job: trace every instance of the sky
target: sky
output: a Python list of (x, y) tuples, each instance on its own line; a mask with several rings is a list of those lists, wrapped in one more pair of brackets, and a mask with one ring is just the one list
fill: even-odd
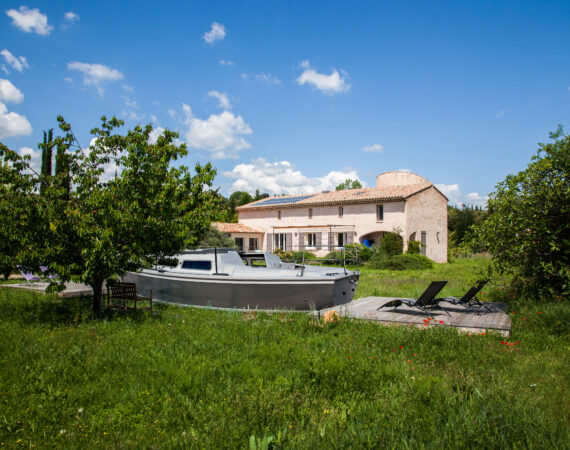
[(152, 123), (155, 137), (164, 129), (176, 130), (190, 152), (182, 162), (189, 167), (210, 161), (218, 171), (214, 184), (226, 196), (237, 190), (292, 195), (330, 190), (347, 178), (360, 180), (364, 186), (374, 186), (377, 174), (393, 170), (407, 170), (425, 177), (449, 197), (450, 204), (485, 205), (487, 197), (506, 176), (524, 169), (539, 147), (559, 125), (570, 127), (570, 1), (561, 1), (281, 1), (106, 1), (41, 1), (21, 3), (3, 0), (0, 18), (0, 142), (23, 154), (30, 154), (34, 165), (40, 165), (39, 143), (45, 130), (57, 127), (56, 117), (61, 114), (70, 123), (83, 148), (90, 146), (90, 131), (103, 115), (125, 119), (125, 130)]

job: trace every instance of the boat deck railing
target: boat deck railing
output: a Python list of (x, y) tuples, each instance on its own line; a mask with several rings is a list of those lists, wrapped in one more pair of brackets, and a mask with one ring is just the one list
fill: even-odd
[(297, 276), (303, 276), (306, 263), (312, 265), (313, 263), (318, 264), (327, 263), (335, 265), (342, 264), (345, 275), (348, 274), (347, 267), (347, 262), (356, 266), (355, 270), (358, 271), (359, 262), (358, 253), (358, 249), (354, 247), (347, 248), (343, 246), (330, 245), (326, 247), (333, 250), (328, 254), (339, 251), (343, 254), (341, 259), (337, 253), (334, 258), (324, 258), (306, 259), (306, 254), (309, 246), (303, 246), (303, 256), (301, 262), (301, 273)]

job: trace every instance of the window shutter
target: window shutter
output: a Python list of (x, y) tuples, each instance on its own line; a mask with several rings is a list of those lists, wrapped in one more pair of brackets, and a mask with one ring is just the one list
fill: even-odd
[(267, 236), (267, 251), (272, 253), (273, 249), (274, 233), (268, 233)]
[(300, 232), (299, 231), (298, 237), (299, 235), (299, 249), (300, 251), (304, 250), (305, 243), (304, 242), (304, 233)]
[(346, 233), (347, 239), (347, 244), (352, 244), (354, 241), (354, 236), (355, 232), (350, 231)]
[(285, 243), (286, 251), (292, 251), (292, 233), (286, 233), (286, 241)]
[(329, 252), (333, 251), (335, 250), (334, 239), (334, 232), (329, 232), (328, 235), (328, 240)]
[(426, 231), (421, 231), (421, 255), (426, 255), (427, 233)]
[(317, 250), (320, 250), (322, 247), (322, 234), (321, 232), (317, 232), (316, 235), (316, 246)]

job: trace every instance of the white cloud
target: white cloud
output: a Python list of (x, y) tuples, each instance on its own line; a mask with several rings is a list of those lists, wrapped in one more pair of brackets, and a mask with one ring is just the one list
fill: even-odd
[(123, 78), (123, 74), (119, 71), (101, 64), (92, 64), (80, 62), (71, 62), (67, 64), (67, 68), (71, 70), (76, 70), (83, 73), (83, 81), (84, 85), (92, 85), (96, 87), (100, 96), (102, 97), (105, 91), (101, 85), (106, 82), (117, 81)]
[[(154, 128), (153, 129), (149, 136), (149, 143), (152, 144), (156, 144), (157, 141), (164, 131), (163, 127), (158, 126)], [(156, 118), (153, 118), (153, 121), (156, 121)]]
[(21, 147), (18, 152), (21, 157), (29, 155), (30, 157), (29, 165), (35, 172), (39, 174), (41, 169), (41, 162), (42, 154), (41, 150), (35, 150), (29, 147)]
[(274, 76), (270, 74), (264, 73), (266, 72), (262, 72), (257, 74), (252, 74), (242, 73), (241, 76), (242, 80), (246, 81), (251, 78), (259, 82), (272, 85), (278, 85), (282, 84), (281, 80)]
[(227, 93), (221, 93), (215, 90), (213, 91), (208, 92), (208, 96), (212, 97), (217, 99), (219, 103), (218, 104), (219, 107), (228, 110), (226, 109), (230, 109), (233, 107), (231, 104), (228, 96)]
[(290, 195), (318, 193), (324, 190), (334, 190), (336, 186), (347, 179), (359, 179), (356, 170), (348, 169), (341, 171), (332, 171), (322, 177), (309, 178), (302, 174), (299, 170), (295, 170), (293, 165), (287, 161), (282, 161), (271, 163), (264, 158), (253, 159), (250, 164), (243, 163), (236, 165), (232, 171), (224, 172), (225, 177), (235, 180), (232, 184), (232, 190), (242, 190), (253, 193), (256, 189), (275, 195), (285, 194)]
[(17, 103), (21, 103), (24, 98), (24, 94), (7, 79), (0, 79), (0, 101), (7, 102)]
[(223, 25), (216, 22), (212, 23), (210, 31), (206, 32), (202, 37), (207, 43), (212, 44), (224, 38), (226, 34), (226, 31), (224, 25)]
[(69, 83), (71, 84), (73, 83), (73, 79), (70, 77), (65, 77), (64, 80)]
[(139, 107), (138, 103), (137, 102), (126, 97), (122, 97), (122, 98), (125, 102), (125, 106), (126, 106), (130, 108), (138, 109)]
[(347, 92), (351, 86), (346, 81), (348, 75), (342, 70), (342, 75), (335, 69), (333, 69), (330, 75), (321, 74), (312, 69), (308, 60), (304, 60), (301, 64), (301, 66), (304, 70), (302, 74), (296, 80), (299, 85), (310, 84), (322, 92), (331, 95), (337, 93)]
[(495, 115), (496, 118), (501, 118), (505, 116), (505, 114), (509, 111), (507, 110), (501, 110), (495, 113)]
[(188, 127), (184, 134), (187, 144), (191, 147), (198, 149), (204, 149), (210, 151), (213, 159), (237, 158), (240, 150), (251, 148), (250, 143), (241, 136), (253, 134), (250, 127), (241, 116), (236, 116), (232, 113), (228, 111), (224, 111), (218, 115), (211, 115), (208, 119), (202, 120), (192, 115), (191, 107), (183, 103), (183, 110), (185, 117), (184, 124)]
[(64, 14), (65, 21), (66, 20), (72, 22), (78, 21), (80, 20), (80, 16), (77, 14), (71, 11), (69, 11)]
[(24, 135), (28, 135), (32, 133), (32, 128), (26, 117), (13, 112), (8, 112), (6, 105), (0, 102), (0, 139)]
[(7, 75), (9, 75), (10, 72), (8, 70), (4, 64), (1, 67), (2, 71)]
[(9, 50), (3, 49), (0, 53), (11, 67), (21, 73), (24, 68), (29, 68), (29, 64), (24, 56), (17, 57), (12, 54)]
[(445, 185), (443, 184), (434, 184), (449, 200), (449, 204), (461, 207), (464, 205), (468, 205), (486, 207), (489, 196), (482, 196), (477, 193), (470, 193), (466, 195), (462, 194), (458, 184)]
[(382, 153), (383, 151), (383, 146), (379, 144), (374, 144), (372, 145), (363, 147), (362, 150), (362, 151), (372, 153)]
[(228, 60), (223, 60), (223, 59), (219, 61), (219, 64), (223, 66), (233, 66), (236, 64), (232, 61)]
[(128, 85), (125, 84), (121, 86), (124, 90), (130, 93), (134, 93), (134, 88), (129, 85)]
[(48, 25), (47, 16), (39, 11), (39, 9), (30, 9), (25, 6), (21, 6), (19, 10), (11, 9), (5, 12), (12, 20), (13, 25), (25, 32), (34, 32), (43, 35), (49, 35), (53, 27)]

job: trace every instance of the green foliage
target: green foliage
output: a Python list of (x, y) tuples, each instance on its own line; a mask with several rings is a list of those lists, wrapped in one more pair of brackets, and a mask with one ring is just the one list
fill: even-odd
[(342, 190), (359, 189), (363, 188), (363, 187), (360, 181), (356, 179), (354, 180), (350, 179), (346, 179), (345, 181), (336, 186), (336, 191)]
[(551, 133), (552, 143), (539, 145), (539, 150), (525, 170), (515, 175), (510, 175), (496, 186), (496, 191), (490, 195), (489, 203), (489, 217), (475, 228), (471, 241), (473, 246), (483, 248), (493, 255), (496, 272), (513, 274), (516, 284), (536, 298), (545, 297), (562, 300), (570, 297), (570, 138), (560, 127), (557, 132)]
[(397, 233), (392, 232), (384, 233), (384, 236), (380, 243), (380, 252), (384, 252), (389, 256), (399, 255), (403, 253), (403, 240), (401, 236)]
[(15, 152), (0, 143), (0, 274), (7, 278), (17, 265), (24, 263), (19, 256), (24, 252), (33, 253), (36, 248), (32, 232), (40, 233), (41, 215), (40, 200), (37, 194), (37, 176), (28, 170), (30, 156), (21, 157)]
[(448, 225), (449, 247), (458, 247), (464, 242), (466, 234), (472, 226), (482, 223), (486, 218), (488, 214), (488, 211), (477, 208), (469, 207), (465, 205), (461, 209), (454, 206), (448, 206)]
[(348, 253), (353, 254), (357, 254), (360, 262), (367, 262), (371, 258), (372, 254), (372, 249), (368, 247), (363, 244), (357, 243), (346, 244), (346, 249)]
[[(88, 153), (79, 147), (70, 126), (62, 117), (58, 117), (59, 126), (64, 135), (55, 139), (50, 145), (57, 145), (60, 162), (59, 169), (41, 196), (34, 195), (28, 185), (37, 186), (45, 178), (23, 175), (28, 163), (23, 160), (11, 165), (17, 169), (3, 171), (15, 181), (14, 186), (7, 186), (3, 179), (3, 189), (11, 191), (22, 206), (19, 211), (25, 221), (11, 214), (5, 234), (13, 234), (22, 240), (16, 252), (11, 252), (11, 261), (19, 261), (34, 270), (43, 262), (59, 275), (60, 285), (74, 276), (94, 289), (93, 308), (97, 313), (101, 313), (101, 296), (104, 280), (147, 265), (174, 254), (184, 248), (196, 246), (204, 233), (209, 229), (212, 212), (216, 206), (215, 198), (205, 190), (211, 184), (216, 172), (209, 163), (204, 166), (197, 164), (192, 175), (187, 167), (175, 164), (176, 160), (187, 155), (186, 145), (175, 145), (178, 134), (165, 130), (154, 145), (148, 142), (153, 126), (137, 127), (123, 135), (117, 132), (123, 121), (101, 118), (101, 126), (92, 130), (95, 140)], [(105, 178), (105, 168), (111, 161), (117, 166), (116, 175), (110, 179)]]
[(307, 251), (306, 252), (300, 251), (286, 251), (279, 249), (275, 249), (274, 254), (276, 254), (282, 261), (287, 262), (299, 262), (303, 261), (303, 253), (305, 260), (312, 260), (316, 259), (316, 255), (314, 253)]
[(407, 254), (420, 254), (421, 252), (421, 245), (420, 241), (409, 241), (408, 243), (408, 247), (406, 253)]
[(215, 247), (220, 248), (230, 248), (237, 249), (237, 247), (234, 240), (227, 236), (216, 228), (212, 226), (209, 231), (203, 236), (199, 243), (198, 247), (209, 248)]
[[(443, 328), (384, 327), (373, 321), (340, 319), (334, 326), (323, 326), (309, 315), (294, 313), (242, 313), (158, 305), (156, 313), (112, 314), (104, 321), (95, 320), (87, 301), (1, 289), (0, 294), (0, 371), (2, 378), (0, 441), (4, 447), (71, 448), (157, 447), (162, 448), (284, 448), (565, 448), (570, 438), (568, 400), (567, 354), (570, 304), (533, 305), (520, 299), (510, 299), (514, 330), (508, 340), (522, 343), (509, 348), (499, 342), (506, 338), (490, 332), (481, 337)], [(364, 270), (363, 284), (387, 290), (386, 295), (417, 296), (429, 284), (420, 273), (394, 275)], [(481, 260), (469, 259), (470, 266), (450, 268), (443, 264), (437, 269), (473, 273)], [(488, 288), (485, 296), (504, 301), (510, 292)], [(470, 285), (463, 281), (444, 293), (461, 295)], [(388, 283), (397, 278), (402, 289)]]
[(236, 209), (240, 206), (269, 197), (269, 193), (261, 193), (257, 189), (253, 197), (248, 192), (242, 191), (237, 191), (231, 194), (229, 198), (227, 199), (216, 192), (215, 194), (220, 200), (220, 205), (215, 214), (215, 221), (223, 222), (238, 223), (238, 214)]

